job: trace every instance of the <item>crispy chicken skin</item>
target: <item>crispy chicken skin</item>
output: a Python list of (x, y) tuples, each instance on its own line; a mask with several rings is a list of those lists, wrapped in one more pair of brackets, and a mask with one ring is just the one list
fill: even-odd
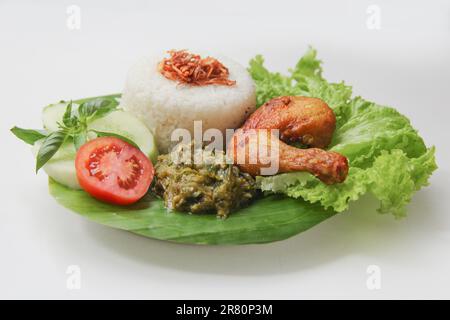
[[(253, 176), (262, 175), (261, 169), (269, 167), (269, 164), (260, 158), (259, 150), (257, 155), (250, 155), (250, 150), (255, 151), (259, 148), (264, 148), (268, 150), (267, 155), (271, 157), (271, 146), (278, 146), (278, 156), (273, 160), (278, 161), (278, 173), (283, 173), (297, 171), (306, 171), (312, 174), (326, 184), (333, 184), (343, 182), (348, 174), (348, 162), (346, 157), (338, 153), (324, 150), (318, 148), (300, 149), (289, 145), (279, 140), (271, 131), (264, 129), (238, 129), (235, 133), (229, 144), (228, 153), (232, 155), (234, 161), (239, 167), (241, 171), (248, 173)], [(240, 161), (239, 154), (245, 155), (245, 161)], [(249, 143), (256, 143), (253, 149), (249, 147)], [(251, 161), (252, 156), (257, 161)], [(266, 135), (263, 140), (261, 135)]]
[(285, 96), (272, 99), (267, 102), (255, 111), (245, 122), (242, 129), (280, 129), (280, 140), (287, 142), (300, 142), (308, 147), (325, 148), (330, 144), (336, 124), (336, 119), (333, 111), (325, 102), (317, 98), (298, 96)]
[[(246, 121), (242, 127), (235, 132), (228, 146), (228, 152), (241, 170), (255, 176), (264, 174), (261, 169), (270, 167), (266, 157), (263, 161), (260, 154), (271, 154), (271, 149), (278, 150), (276, 157), (272, 154), (270, 159), (278, 161), (278, 173), (298, 171), (306, 171), (312, 174), (326, 184), (333, 184), (342, 182), (346, 179), (349, 167), (347, 158), (339, 153), (321, 150), (330, 144), (335, 129), (336, 119), (332, 109), (322, 100), (315, 98), (291, 96), (286, 96), (273, 99), (267, 102), (252, 114)], [(290, 146), (286, 142), (299, 142), (311, 148), (307, 149), (302, 149)], [(275, 135), (274, 129), (279, 129), (279, 135)]]

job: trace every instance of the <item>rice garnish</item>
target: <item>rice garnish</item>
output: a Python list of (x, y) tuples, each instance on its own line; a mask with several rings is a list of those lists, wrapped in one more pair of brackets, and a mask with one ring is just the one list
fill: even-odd
[(162, 60), (159, 64), (158, 69), (161, 74), (168, 79), (182, 83), (196, 86), (213, 85), (218, 85), (231, 86), (236, 84), (236, 81), (229, 79), (229, 70), (220, 62), (216, 59), (211, 57), (201, 58), (200, 55), (190, 53), (185, 50), (169, 50), (170, 57)]

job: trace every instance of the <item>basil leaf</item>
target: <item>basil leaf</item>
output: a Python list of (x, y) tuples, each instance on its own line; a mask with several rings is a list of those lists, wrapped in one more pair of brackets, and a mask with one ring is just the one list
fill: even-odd
[(36, 162), (36, 172), (48, 161), (49, 161), (58, 150), (65, 140), (67, 136), (65, 132), (61, 131), (56, 131), (51, 133), (46, 137), (41, 146), (38, 152)]
[(90, 130), (95, 133), (96, 133), (97, 137), (114, 137), (124, 141), (125, 142), (135, 147), (140, 150), (139, 146), (134, 142), (128, 138), (118, 134), (109, 132), (103, 132), (95, 130)]
[(91, 97), (74, 100), (74, 102), (80, 105), (86, 102), (91, 101), (95, 99), (108, 99), (117, 100), (121, 98), (121, 94), (112, 94), (108, 95), (94, 97)]
[(93, 117), (95, 119), (101, 118), (113, 111), (117, 109), (118, 104), (116, 100), (112, 99), (107, 99), (107, 104), (105, 101), (95, 113)]
[(80, 117), (85, 118), (91, 118), (90, 120), (101, 118), (110, 112), (116, 109), (119, 103), (114, 99), (108, 98), (98, 98), (82, 103), (79, 108), (79, 113)]
[(69, 102), (69, 103), (66, 108), (65, 112), (63, 116), (63, 124), (67, 126), (70, 126), (71, 122), (70, 123), (72, 116), (72, 102)]
[(78, 109), (78, 111), (80, 118), (87, 118), (93, 115), (97, 109), (96, 105), (92, 103), (90, 101), (81, 104)]
[(46, 137), (46, 132), (41, 130), (27, 129), (20, 128), (16, 126), (9, 130), (16, 136), (16, 137), (22, 140), (26, 143), (32, 145), (37, 141), (42, 139)]
[(78, 150), (82, 145), (86, 143), (87, 139), (87, 137), (86, 132), (81, 132), (79, 133), (74, 135), (73, 140), (76, 150)]
[(66, 128), (75, 128), (79, 125), (79, 121), (77, 116), (72, 113), (73, 106), (71, 100), (70, 103), (67, 105), (66, 110), (63, 116), (63, 123)]

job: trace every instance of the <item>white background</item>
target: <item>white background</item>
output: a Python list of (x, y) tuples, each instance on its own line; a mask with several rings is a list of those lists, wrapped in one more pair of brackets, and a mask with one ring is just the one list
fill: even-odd
[[(346, 298), (450, 298), (450, 195), (448, 191), (449, 172), (450, 6), (449, 1), (241, 1), (124, 1), (120, 4), (104, 1), (2, 1), (0, 5), (0, 132), (1, 136), (0, 167), (0, 298)], [(222, 247), (203, 247), (173, 244), (144, 238), (91, 223), (61, 207), (48, 194), (45, 174), (34, 175), (34, 160), (28, 147), (7, 131), (14, 125), (33, 128), (39, 127), (42, 106), (60, 100), (120, 92), (128, 68), (137, 58), (150, 52), (176, 48), (196, 48), (216, 51), (231, 57), (245, 65), (257, 53), (264, 54), (269, 68), (282, 71), (295, 64), (309, 45), (316, 47), (324, 64), (326, 78), (335, 81), (345, 80), (353, 85), (355, 93), (380, 103), (394, 106), (409, 117), (429, 145), (436, 145), (439, 169), (431, 179), (431, 185), (416, 194), (408, 209), (410, 216), (400, 221), (375, 213), (376, 203), (368, 197), (357, 202), (349, 212), (332, 218), (311, 230), (285, 241), (272, 244)], [(69, 265), (79, 265), (81, 269), (81, 290), (66, 289), (66, 270)], [(374, 264), (381, 268), (381, 290), (367, 290), (367, 267)], [(67, 29), (67, 7), (74, 4), (81, 8), (81, 30)], [(381, 11), (381, 28), (373, 31), (366, 26), (368, 5), (377, 5)]]

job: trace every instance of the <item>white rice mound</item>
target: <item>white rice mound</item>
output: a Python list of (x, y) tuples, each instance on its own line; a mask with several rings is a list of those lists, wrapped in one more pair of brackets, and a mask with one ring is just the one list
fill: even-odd
[(202, 120), (202, 126), (203, 132), (210, 128), (216, 128), (222, 131), (225, 139), (225, 128), (234, 129), (240, 127), (243, 122), (255, 109), (256, 102), (254, 82), (245, 68), (239, 64), (224, 57), (213, 56), (229, 69), (229, 79), (237, 82), (232, 86), (217, 85), (191, 86), (167, 79), (157, 70), (158, 64), (164, 57), (146, 57), (137, 62), (130, 70), (127, 77), (121, 100), (121, 106), (142, 120), (154, 134), (159, 152), (167, 153), (174, 144), (171, 140), (172, 130), (179, 128), (189, 129), (193, 138), (194, 120)]

